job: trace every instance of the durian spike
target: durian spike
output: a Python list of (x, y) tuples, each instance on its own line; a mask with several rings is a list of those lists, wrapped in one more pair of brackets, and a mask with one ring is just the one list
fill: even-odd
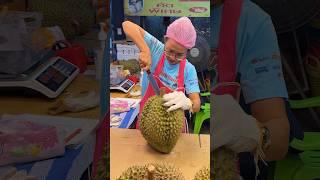
[(154, 165), (149, 165), (147, 168), (148, 176), (147, 174), (148, 180), (153, 180), (154, 179), (153, 175), (154, 177), (154, 173), (155, 169)]
[(165, 87), (161, 87), (160, 90), (160, 95), (162, 98), (165, 93)]

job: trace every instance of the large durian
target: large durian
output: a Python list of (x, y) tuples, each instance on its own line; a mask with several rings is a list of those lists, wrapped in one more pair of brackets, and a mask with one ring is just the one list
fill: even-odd
[(212, 160), (211, 165), (211, 175), (213, 179), (224, 180), (237, 180), (239, 179), (239, 175), (237, 165), (237, 154), (232, 151), (224, 147), (221, 147), (212, 152), (211, 153)]
[(151, 164), (143, 165), (140, 166), (134, 165), (125, 170), (117, 180), (183, 180), (185, 179), (179, 169), (178, 169), (174, 166), (167, 163), (155, 163)]
[(143, 136), (151, 147), (160, 152), (165, 153), (170, 153), (175, 146), (180, 136), (183, 125), (184, 111), (181, 109), (169, 112), (166, 111), (168, 107), (163, 106), (163, 99), (162, 101), (163, 90), (161, 89), (160, 95), (156, 95), (149, 98), (145, 104), (141, 114), (140, 125), (140, 130)]
[(210, 180), (210, 169), (207, 167), (203, 167), (205, 168), (200, 169), (195, 175), (193, 180)]

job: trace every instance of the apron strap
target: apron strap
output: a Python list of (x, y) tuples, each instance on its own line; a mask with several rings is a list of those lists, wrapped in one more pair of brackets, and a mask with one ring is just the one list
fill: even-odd
[[(184, 71), (186, 64), (186, 58), (182, 60), (179, 64), (179, 70), (177, 79), (177, 83), (178, 91), (184, 91)], [(161, 56), (161, 57), (159, 61), (155, 70), (155, 71), (154, 75), (158, 77), (161, 72), (164, 66), (165, 59), (165, 55), (164, 52)]]
[(177, 82), (178, 91), (184, 91), (185, 87), (184, 89), (184, 71), (186, 64), (186, 58), (180, 62), (178, 75)]
[[(243, 0), (225, 0), (223, 6), (222, 19), (220, 31), (219, 41), (218, 56), (217, 68), (218, 72), (218, 83), (228, 83), (236, 81), (236, 45), (238, 24), (241, 12), (242, 4)], [(234, 96), (234, 97), (238, 95), (237, 90), (240, 87), (236, 86), (222, 86), (212, 93), (219, 94), (230, 94)]]
[(160, 76), (159, 75), (161, 72), (163, 68), (165, 59), (165, 53), (162, 53), (162, 54), (155, 70), (155, 71), (154, 75), (156, 76)]

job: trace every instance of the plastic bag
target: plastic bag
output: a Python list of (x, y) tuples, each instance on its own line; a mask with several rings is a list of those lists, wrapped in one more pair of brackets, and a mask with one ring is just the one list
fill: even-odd
[(127, 101), (119, 100), (113, 99), (115, 100), (111, 100), (110, 103), (110, 110), (111, 114), (117, 113), (126, 112), (130, 110), (130, 106), (128, 102)]
[(39, 54), (41, 54), (45, 47), (40, 46), (32, 41), (32, 35), (30, 31), (28, 31), (26, 24), (22, 18), (12, 13), (8, 13), (3, 15), (0, 22), (0, 73), (5, 74), (16, 75), (21, 74), (27, 70), (40, 60), (37, 58)]
[(63, 131), (59, 131), (56, 127), (52, 126), (39, 124), (34, 122), (25, 120), (9, 119), (2, 119), (0, 122), (0, 166), (15, 163), (20, 163), (38, 160), (50, 158), (57, 156), (63, 155), (65, 150), (64, 135), (65, 134)]
[(87, 110), (95, 107), (99, 105), (100, 101), (100, 99), (99, 94), (94, 91), (86, 91), (84, 92), (68, 94), (66, 97), (59, 100), (51, 107), (49, 109), (48, 113), (51, 114), (55, 115), (64, 112), (78, 112)]

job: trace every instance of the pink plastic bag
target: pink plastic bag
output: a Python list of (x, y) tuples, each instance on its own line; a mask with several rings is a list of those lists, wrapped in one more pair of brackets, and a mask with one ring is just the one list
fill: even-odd
[(111, 114), (125, 112), (130, 111), (130, 106), (128, 102), (126, 101), (120, 100), (116, 100), (114, 99), (110, 101), (110, 112)]
[(19, 163), (32, 161), (50, 158), (57, 156), (63, 155), (65, 150), (64, 137), (63, 133), (59, 132), (57, 128), (53, 126), (44, 125), (29, 121), (23, 120), (17, 120), (9, 119), (7, 120), (0, 120), (0, 166), (15, 163)]

